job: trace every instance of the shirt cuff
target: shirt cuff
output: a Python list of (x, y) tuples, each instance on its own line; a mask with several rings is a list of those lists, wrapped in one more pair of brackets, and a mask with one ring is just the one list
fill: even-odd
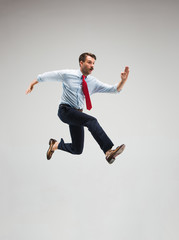
[(39, 74), (37, 77), (37, 81), (40, 82), (42, 82), (41, 76)]

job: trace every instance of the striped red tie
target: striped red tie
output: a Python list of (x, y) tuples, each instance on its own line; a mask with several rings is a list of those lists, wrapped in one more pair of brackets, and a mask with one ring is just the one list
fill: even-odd
[(92, 107), (92, 106), (90, 98), (87, 84), (85, 80), (85, 76), (83, 74), (82, 77), (82, 81), (83, 79), (82, 84), (82, 89), (85, 96), (86, 102), (86, 106), (89, 111)]

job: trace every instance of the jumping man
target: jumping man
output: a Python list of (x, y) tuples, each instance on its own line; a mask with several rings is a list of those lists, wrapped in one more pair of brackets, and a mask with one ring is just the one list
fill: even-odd
[(90, 99), (90, 95), (98, 92), (103, 93), (116, 93), (120, 92), (124, 85), (127, 80), (129, 73), (129, 67), (125, 67), (125, 71), (121, 73), (121, 81), (115, 85), (111, 85), (101, 82), (97, 79), (90, 75), (94, 69), (96, 57), (93, 53), (82, 53), (79, 58), (79, 62), (80, 68), (76, 70), (63, 70), (48, 72), (38, 75), (37, 79), (33, 80), (30, 85), (26, 91), (26, 94), (30, 93), (33, 89), (34, 85), (40, 82), (55, 81), (62, 82), (63, 88), (63, 92), (59, 106), (58, 115), (61, 121), (69, 125), (72, 143), (65, 143), (62, 138), (59, 142), (51, 138), (49, 141), (49, 147), (47, 151), (47, 159), (50, 160), (55, 150), (62, 150), (68, 152), (72, 154), (81, 154), (83, 150), (84, 142), (84, 127), (87, 127), (96, 141), (99, 145), (105, 155), (106, 160), (111, 164), (119, 154), (123, 152), (125, 145), (123, 144), (115, 149), (111, 149), (114, 145), (113, 143), (102, 128), (98, 122), (97, 119), (83, 112), (84, 105), (84, 101), (86, 102), (86, 106), (89, 111), (93, 107)]

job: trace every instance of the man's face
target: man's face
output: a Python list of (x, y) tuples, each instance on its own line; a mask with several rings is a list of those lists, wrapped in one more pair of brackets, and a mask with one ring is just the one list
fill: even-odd
[(85, 62), (81, 61), (80, 62), (80, 69), (82, 73), (86, 76), (90, 74), (91, 74), (91, 73), (94, 69), (95, 59), (90, 56), (86, 56)]

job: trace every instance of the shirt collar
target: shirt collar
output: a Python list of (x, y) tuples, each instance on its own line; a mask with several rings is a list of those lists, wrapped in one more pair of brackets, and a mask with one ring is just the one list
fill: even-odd
[[(82, 78), (83, 74), (79, 68), (78, 70), (78, 75), (81, 79)], [(89, 76), (85, 76), (85, 80), (87, 77)]]
[(81, 78), (83, 74), (82, 73), (80, 69), (78, 69), (77, 72), (79, 77)]

